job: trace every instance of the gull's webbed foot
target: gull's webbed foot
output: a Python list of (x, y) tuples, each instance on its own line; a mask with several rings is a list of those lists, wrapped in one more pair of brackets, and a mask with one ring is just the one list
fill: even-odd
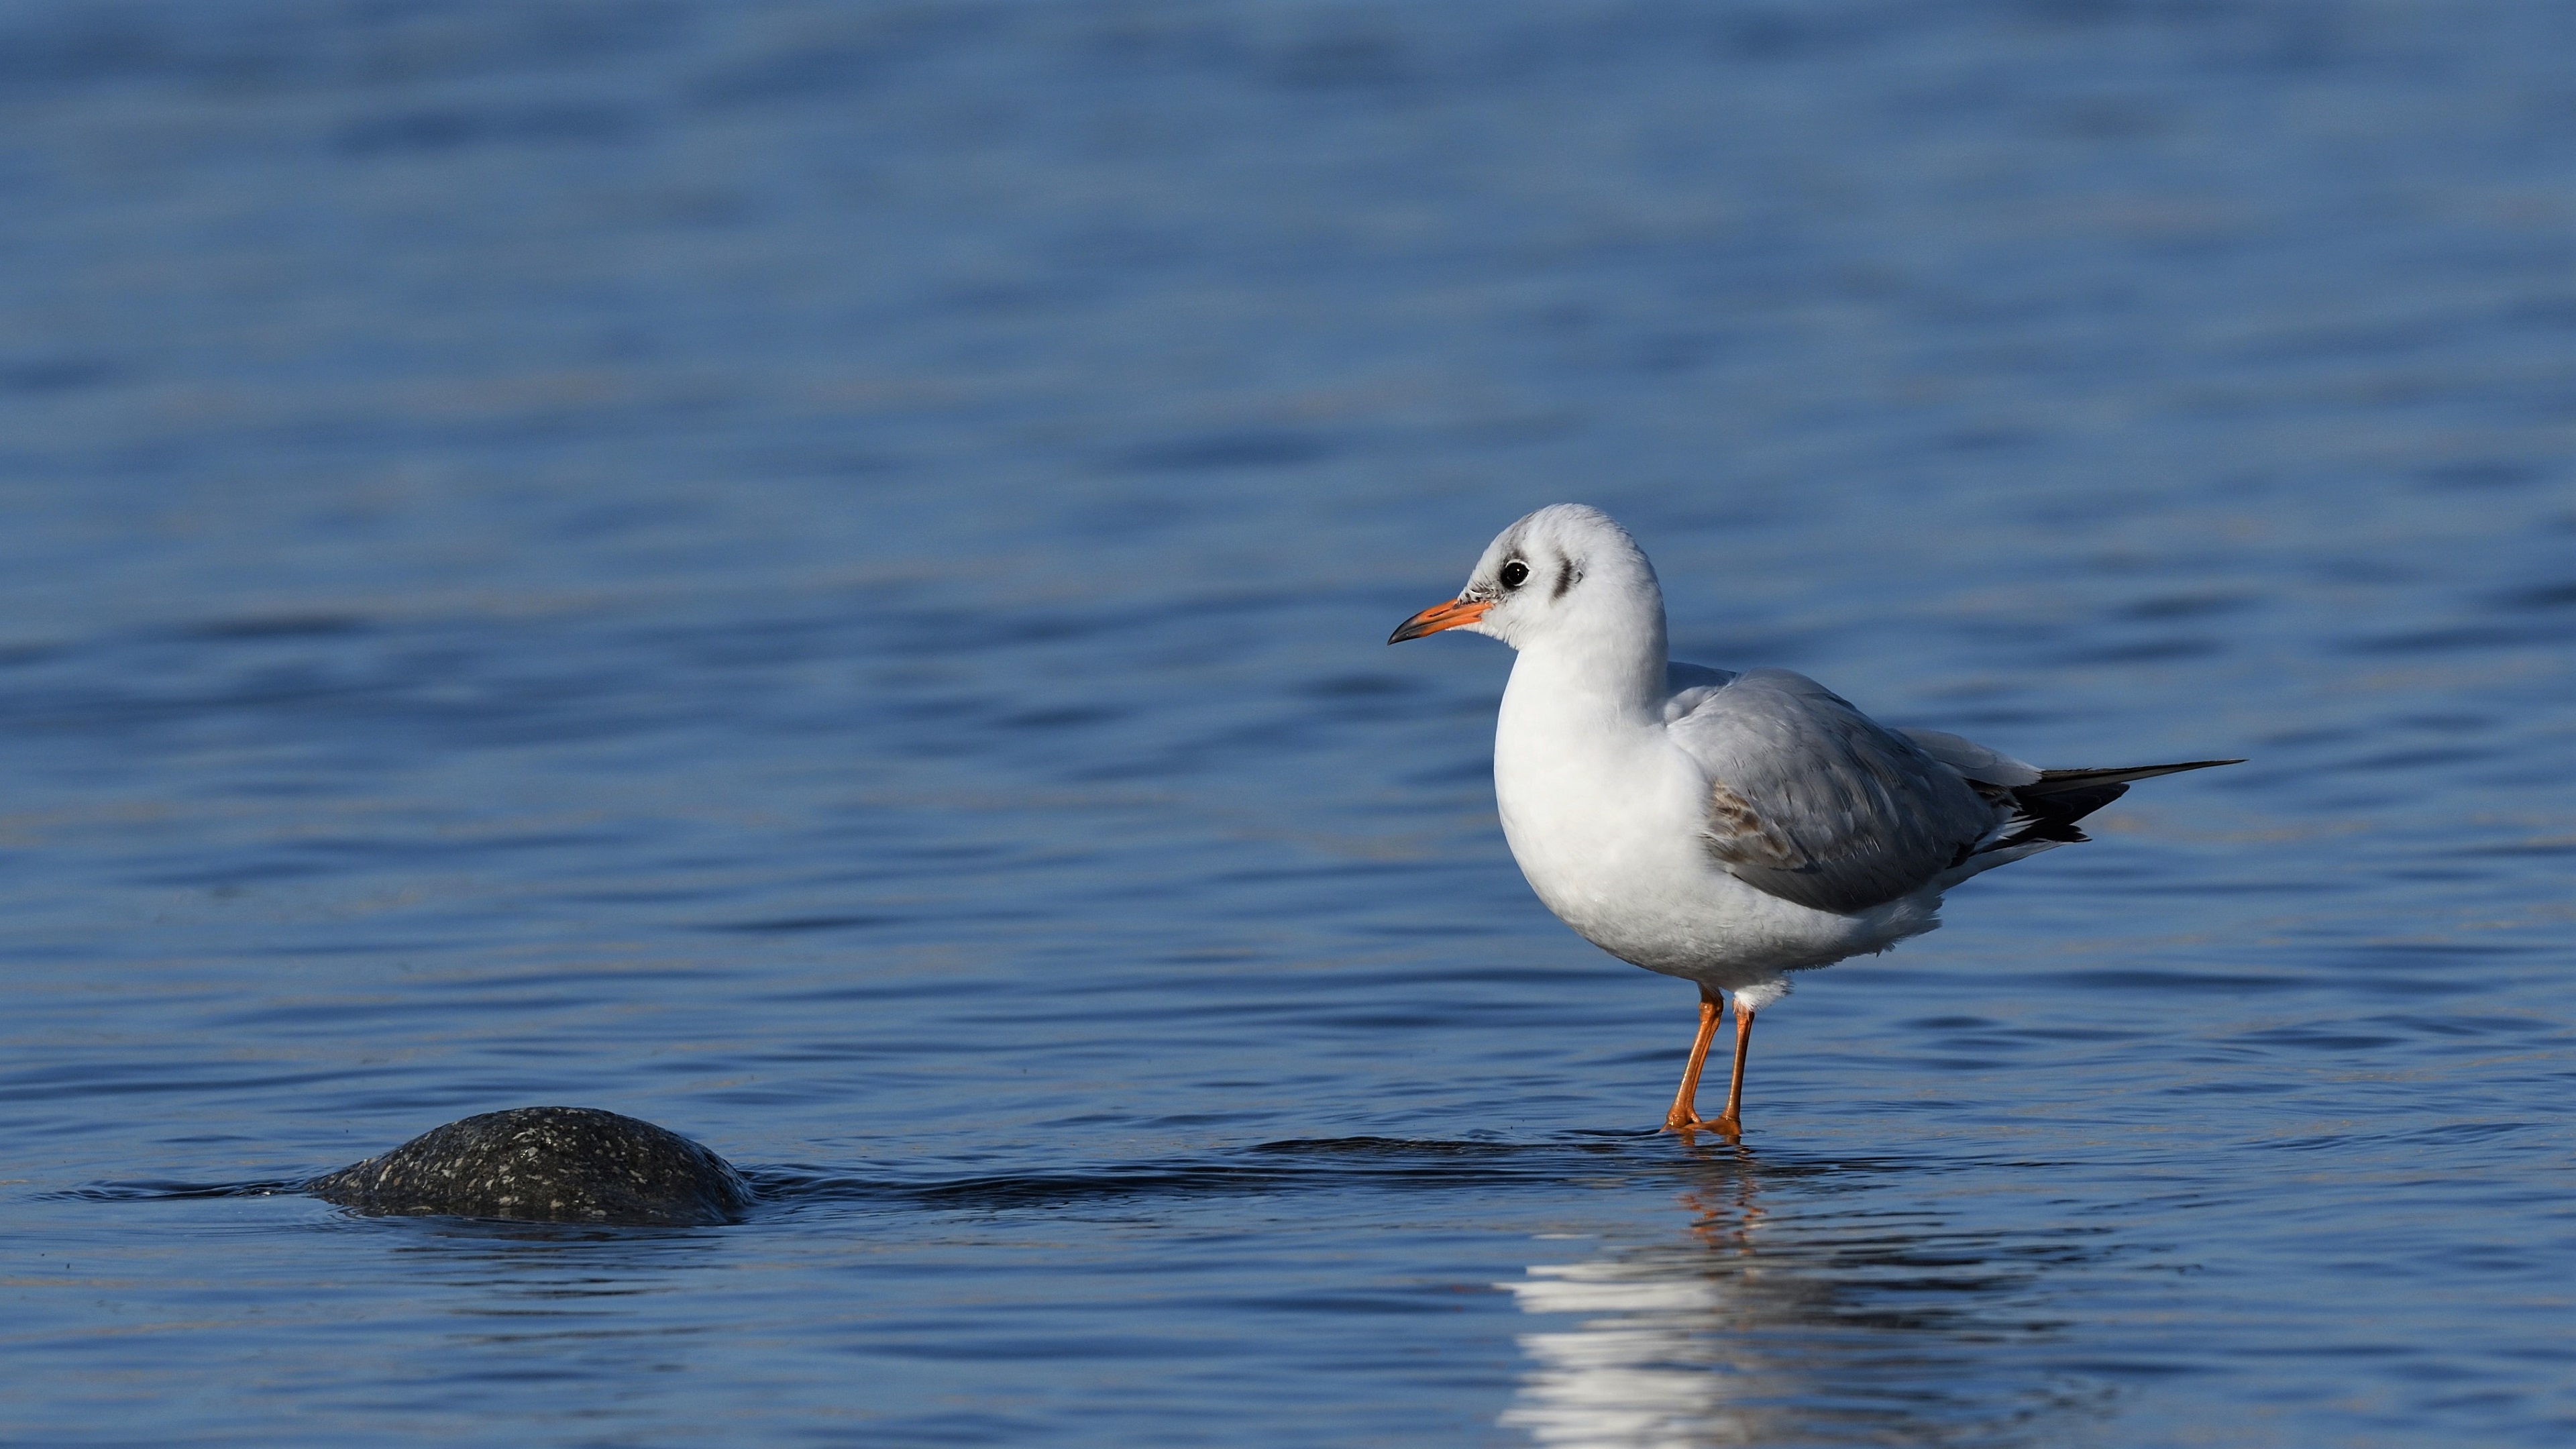
[(1702, 1131), (1714, 1132), (1732, 1140), (1741, 1136), (1740, 1121), (1734, 1117), (1700, 1118), (1695, 1113), (1685, 1118), (1677, 1114), (1667, 1119), (1665, 1130), (1677, 1131), (1687, 1135)]

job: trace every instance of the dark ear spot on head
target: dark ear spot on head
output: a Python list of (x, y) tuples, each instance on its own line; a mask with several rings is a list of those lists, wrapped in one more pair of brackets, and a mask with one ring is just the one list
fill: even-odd
[(1570, 558), (1560, 560), (1558, 573), (1551, 595), (1552, 600), (1560, 599), (1568, 592), (1580, 575), (1574, 563)]

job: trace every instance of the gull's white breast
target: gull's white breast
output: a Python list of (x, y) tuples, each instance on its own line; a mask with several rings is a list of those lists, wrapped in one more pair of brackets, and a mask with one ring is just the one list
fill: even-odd
[(1661, 721), (1582, 690), (1524, 650), (1503, 696), (1496, 735), (1495, 782), (1501, 822), (1515, 858), (1541, 901), (1572, 929), (1605, 951), (1644, 968), (1730, 990), (1779, 979), (1782, 973), (1880, 949), (1937, 925), (1938, 892), (1928, 889), (1848, 916), (1817, 910), (1768, 894), (1727, 873), (1709, 852), (1705, 831), (1711, 783), (1701, 765), (1674, 742)]

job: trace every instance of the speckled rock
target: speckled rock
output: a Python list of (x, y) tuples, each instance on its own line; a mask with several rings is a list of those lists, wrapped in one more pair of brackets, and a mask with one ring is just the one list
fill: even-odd
[(594, 1108), (530, 1107), (472, 1116), (441, 1126), (386, 1152), (306, 1183), (312, 1194), (358, 1212), (379, 1215), (442, 1215), (553, 1223), (689, 1227), (732, 1221), (751, 1205), (751, 1191), (733, 1168), (709, 1149), (653, 1124)]

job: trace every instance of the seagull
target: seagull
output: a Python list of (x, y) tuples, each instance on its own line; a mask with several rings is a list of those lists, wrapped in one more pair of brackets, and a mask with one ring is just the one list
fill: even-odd
[[(1498, 712), (1493, 771), (1500, 820), (1511, 851), (1539, 900), (1578, 934), (1621, 960), (1700, 986), (1699, 1025), (1665, 1128), (1736, 1136), (1753, 1018), (1790, 989), (1789, 977), (1934, 930), (1944, 891), (1981, 872), (2087, 838), (2075, 822), (2124, 794), (2130, 781), (2243, 761), (2213, 760), (2119, 768), (2041, 769), (1948, 732), (1886, 728), (1814, 680), (1783, 669), (1724, 670), (1669, 660), (1664, 602), (1654, 569), (1631, 535), (1603, 511), (1561, 503), (1523, 516), (1492, 541), (1456, 598), (1419, 611), (1394, 630), (1389, 645), (1459, 628), (1500, 640), (1518, 651)], [(1697, 1084), (1723, 1012), (1720, 992), (1732, 998), (1735, 1044), (1725, 1108), (1714, 1120), (1697, 1114)]]

